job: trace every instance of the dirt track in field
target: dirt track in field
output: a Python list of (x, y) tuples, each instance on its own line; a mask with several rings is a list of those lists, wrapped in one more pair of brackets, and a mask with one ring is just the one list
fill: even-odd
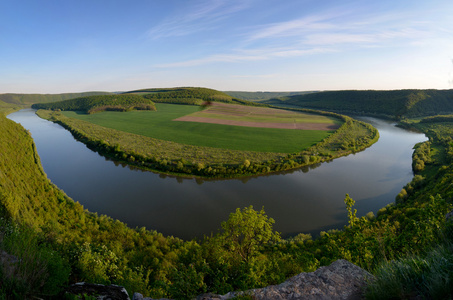
[[(271, 128), (287, 129), (306, 130), (335, 130), (339, 128), (339, 126), (335, 124), (317, 123), (302, 123), (290, 122), (286, 123), (262, 122), (245, 121), (237, 120), (219, 119), (208, 117), (204, 117), (187, 115), (176, 119), (173, 121), (181, 121), (205, 123), (250, 127)], [(293, 113), (289, 111), (258, 107), (235, 105), (219, 103), (213, 103), (212, 107), (201, 112), (201, 114), (207, 114), (211, 113), (235, 116), (258, 115), (267, 115)]]

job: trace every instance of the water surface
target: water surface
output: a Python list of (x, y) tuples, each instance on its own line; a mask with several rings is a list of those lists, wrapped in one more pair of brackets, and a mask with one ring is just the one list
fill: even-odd
[(398, 128), (390, 122), (372, 118), (365, 119), (380, 131), (380, 140), (365, 151), (320, 164), (309, 170), (304, 168), (285, 173), (249, 178), (209, 181), (172, 177), (135, 169), (106, 159), (75, 140), (70, 133), (57, 124), (41, 119), (30, 108), (11, 114), (7, 117), (19, 123), (32, 133), (44, 169), (49, 179), (73, 199), (91, 211), (107, 215), (120, 220), (132, 227), (142, 227), (186, 239), (199, 238), (217, 231), (232, 211), (252, 205), (256, 209), (264, 208), (268, 216), (275, 219), (274, 229), (286, 237), (302, 232), (316, 234), (323, 230), (336, 228), (341, 229), (347, 222), (347, 214), (343, 200), (347, 192), (356, 201), (357, 215), (361, 216), (370, 211), (376, 212), (382, 207), (392, 202), (403, 186), (412, 179), (411, 158), (413, 145), (426, 139), (425, 135)]

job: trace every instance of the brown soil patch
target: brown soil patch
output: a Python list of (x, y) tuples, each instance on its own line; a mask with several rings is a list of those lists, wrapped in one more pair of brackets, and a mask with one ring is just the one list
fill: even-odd
[[(183, 121), (205, 123), (250, 127), (273, 128), (285, 129), (308, 130), (335, 130), (339, 128), (339, 126), (335, 124), (317, 123), (298, 123), (292, 122), (284, 123), (262, 122), (256, 122), (235, 120), (219, 119), (187, 115), (176, 119), (173, 121)], [(242, 116), (250, 114), (257, 115), (257, 114), (264, 115), (287, 114), (294, 114), (294, 112), (282, 110), (257, 107), (251, 107), (247, 106), (218, 103), (213, 103), (212, 107), (207, 109), (202, 113), (211, 113), (238, 116)]]

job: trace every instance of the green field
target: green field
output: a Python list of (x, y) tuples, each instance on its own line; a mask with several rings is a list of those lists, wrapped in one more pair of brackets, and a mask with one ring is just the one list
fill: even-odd
[(173, 121), (174, 119), (199, 111), (199, 106), (165, 104), (156, 104), (157, 111), (104, 112), (90, 115), (69, 111), (63, 112), (65, 116), (84, 120), (102, 126), (158, 139), (184, 144), (236, 150), (251, 151), (289, 153), (298, 152), (315, 144), (330, 135), (334, 131), (312, 130), (296, 130), (234, 126), (188, 122)]

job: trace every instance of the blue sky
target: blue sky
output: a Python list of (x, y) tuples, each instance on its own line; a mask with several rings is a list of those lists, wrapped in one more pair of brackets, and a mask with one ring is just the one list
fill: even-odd
[(239, 0), (140, 0), (126, 1), (104, 0), (1, 0), (0, 5), (0, 93), (52, 93), (94, 91), (120, 91), (156, 87), (199, 86), (221, 90), (264, 91), (300, 91), (311, 90), (432, 88), (437, 89), (453, 89), (453, 0), (382, 0), (378, 1), (358, 0)]

